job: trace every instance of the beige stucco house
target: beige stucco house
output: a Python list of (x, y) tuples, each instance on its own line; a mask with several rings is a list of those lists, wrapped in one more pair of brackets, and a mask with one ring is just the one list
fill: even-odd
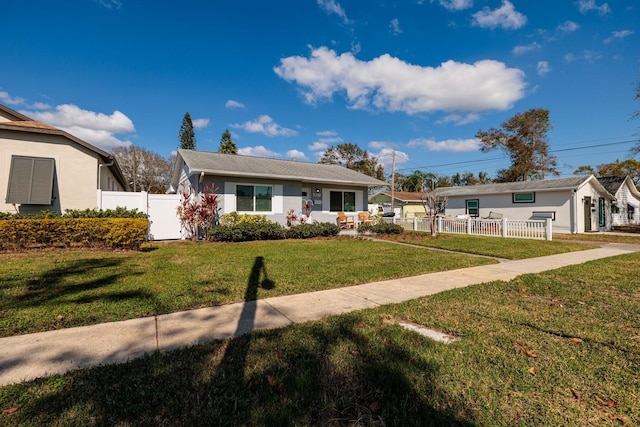
[(0, 212), (21, 213), (26, 214), (46, 210), (62, 213), (69, 209), (92, 209), (97, 207), (97, 190), (116, 191), (128, 191), (128, 185), (120, 169), (112, 155), (62, 130), (36, 121), (5, 106), (0, 104)]

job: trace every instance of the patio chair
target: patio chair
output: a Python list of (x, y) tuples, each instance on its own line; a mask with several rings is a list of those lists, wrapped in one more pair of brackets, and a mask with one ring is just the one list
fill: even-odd
[(344, 214), (344, 212), (338, 212), (337, 217), (337, 222), (338, 226), (342, 229), (353, 229), (355, 225), (354, 218), (351, 216), (349, 217)]
[(371, 218), (368, 212), (360, 212), (358, 213), (359, 223), (364, 224), (374, 224), (375, 221)]

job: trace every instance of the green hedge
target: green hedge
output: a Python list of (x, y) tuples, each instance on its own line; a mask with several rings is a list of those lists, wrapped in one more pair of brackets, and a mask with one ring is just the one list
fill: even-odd
[(404, 231), (403, 227), (397, 224), (382, 222), (375, 224), (361, 224), (358, 228), (358, 233), (363, 234), (369, 233), (376, 234), (402, 234)]
[(8, 213), (0, 212), (0, 220), (23, 219), (40, 219), (65, 218), (148, 218), (148, 215), (135, 209), (131, 210), (121, 207), (116, 207), (116, 209), (99, 209), (71, 210), (67, 209), (63, 215), (55, 211), (45, 210), (30, 214)]
[(218, 225), (209, 230), (209, 239), (213, 241), (224, 242), (240, 242), (258, 240), (278, 240), (286, 238), (293, 239), (299, 239), (326, 236), (334, 236), (338, 234), (340, 230), (337, 225), (330, 223), (324, 223), (302, 224), (293, 226), (287, 229), (283, 228), (280, 224), (265, 219), (261, 219), (255, 222), (246, 222), (240, 221), (232, 225)]
[(322, 223), (314, 222), (316, 223), (308, 223), (291, 226), (289, 229), (285, 230), (285, 234), (286, 238), (295, 239), (301, 239), (317, 237), (324, 237), (335, 236), (339, 234), (340, 228), (335, 224), (326, 222)]
[(148, 236), (148, 220), (144, 218), (55, 218), (53, 219), (9, 219), (0, 221), (0, 250), (11, 250), (50, 247), (80, 247), (105, 248), (138, 249)]

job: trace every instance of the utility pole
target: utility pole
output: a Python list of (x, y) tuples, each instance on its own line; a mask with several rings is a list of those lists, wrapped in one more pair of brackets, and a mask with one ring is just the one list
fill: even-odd
[(392, 179), (391, 188), (391, 212), (395, 212), (394, 207), (394, 203), (395, 183), (395, 160), (396, 156), (395, 149), (392, 153)]

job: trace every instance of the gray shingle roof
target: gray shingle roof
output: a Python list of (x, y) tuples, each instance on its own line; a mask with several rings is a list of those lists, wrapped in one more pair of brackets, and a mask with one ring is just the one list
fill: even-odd
[(573, 177), (547, 180), (524, 181), (504, 183), (495, 183), (471, 186), (446, 187), (442, 187), (435, 190), (439, 194), (450, 196), (467, 196), (483, 194), (494, 194), (524, 191), (546, 191), (577, 188), (584, 184), (592, 175), (578, 176)]
[(385, 182), (338, 165), (332, 165), (238, 155), (180, 149), (179, 154), (192, 174), (198, 174), (202, 172), (212, 175), (290, 180), (314, 183), (345, 184), (373, 187), (389, 185)]
[(598, 177), (597, 180), (613, 195), (615, 195), (619, 188), (625, 181), (627, 177), (626, 175), (619, 175), (615, 176)]

